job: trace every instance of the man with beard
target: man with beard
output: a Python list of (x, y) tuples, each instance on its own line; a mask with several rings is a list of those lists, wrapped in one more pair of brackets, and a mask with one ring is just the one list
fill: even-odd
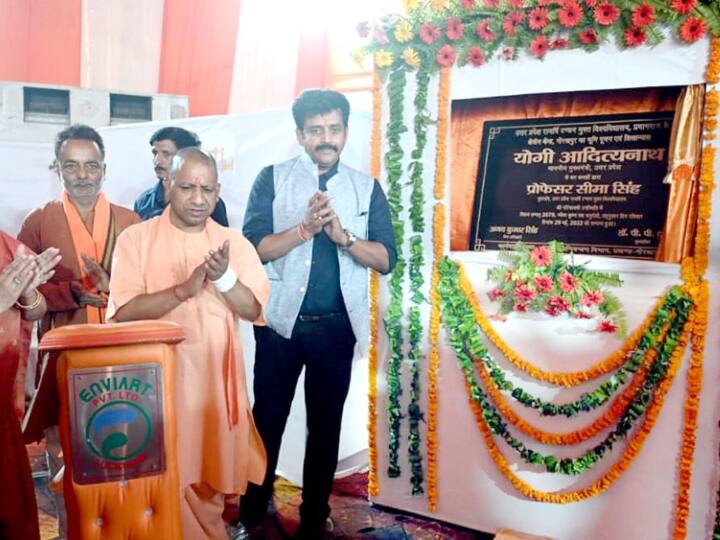
[(298, 157), (262, 169), (252, 188), (242, 231), (255, 246), (273, 285), (266, 313), (267, 326), (255, 326), (254, 403), (253, 414), (269, 458), (263, 487), (251, 486), (240, 505), (241, 521), (249, 529), (261, 523), (271, 496), (281, 440), (300, 372), (305, 367), (305, 398), (307, 414), (307, 440), (303, 476), (303, 499), (300, 509), (301, 523), (297, 538), (317, 538), (323, 536), (330, 511), (328, 503), (337, 464), (342, 413), (349, 386), (355, 342), (362, 353), (366, 350), (369, 329), (368, 268), (385, 274), (391, 271), (397, 259), (388, 203), (378, 181), (359, 171), (350, 168), (339, 161), (348, 133), (349, 102), (342, 94), (329, 90), (305, 90), (292, 105), (298, 143), (306, 150)]
[[(73, 125), (58, 133), (55, 143), (55, 170), (64, 188), (61, 198), (32, 211), (25, 219), (17, 238), (37, 254), (51, 247), (57, 247), (62, 258), (50, 280), (37, 288), (47, 301), (47, 312), (41, 320), (38, 331), (39, 339), (48, 329), (71, 324), (104, 323), (110, 268), (116, 237), (126, 228), (140, 220), (131, 210), (109, 203), (102, 191), (105, 174), (105, 151), (102, 139), (97, 131), (87, 125)], [(62, 452), (59, 440), (58, 421), (59, 399), (56, 378), (56, 354), (46, 354), (43, 358), (38, 387), (26, 416), (23, 428), (26, 442), (39, 441), (45, 433), (51, 474), (56, 474), (62, 466)], [(65, 511), (61, 495), (56, 494), (56, 503), (59, 517), (60, 537), (64, 537)]]
[[(152, 150), (154, 168), (158, 181), (156, 185), (140, 194), (134, 204), (134, 211), (144, 220), (161, 215), (168, 203), (166, 193), (168, 186), (168, 176), (169, 168), (173, 158), (179, 150), (188, 147), (201, 147), (201, 142), (196, 133), (177, 127), (166, 127), (158, 130), (150, 137), (150, 143)], [(225, 204), (219, 197), (210, 217), (220, 225), (229, 226)]]

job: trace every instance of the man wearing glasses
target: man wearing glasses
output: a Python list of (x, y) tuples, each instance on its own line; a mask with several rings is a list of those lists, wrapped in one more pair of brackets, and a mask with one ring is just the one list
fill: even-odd
[(330, 510), (328, 503), (337, 462), (343, 406), (348, 393), (355, 343), (363, 355), (367, 345), (369, 322), (368, 297), (368, 268), (387, 274), (395, 265), (396, 253), (388, 203), (378, 181), (359, 171), (350, 168), (338, 161), (348, 135), (349, 102), (342, 94), (329, 90), (306, 90), (297, 98), (292, 107), (297, 139), (305, 151), (296, 158), (264, 168), (254, 183), (247, 207), (243, 233), (255, 246), (270, 278), (272, 289), (266, 312), (267, 327), (255, 326), (256, 354), (254, 369), (254, 419), (267, 450), (268, 466), (263, 487), (250, 486), (240, 505), (241, 519), (246, 528), (255, 528), (263, 519), (272, 491), (281, 440), (300, 372), (305, 367), (305, 398), (307, 414), (307, 440), (303, 476), (303, 499), (300, 509), (301, 524), (296, 538), (321, 538), (326, 532)]
[[(97, 131), (87, 125), (73, 125), (58, 133), (55, 143), (55, 170), (64, 189), (60, 200), (51, 201), (41, 208), (33, 210), (23, 221), (18, 239), (37, 254), (52, 246), (59, 249), (62, 260), (56, 267), (54, 277), (38, 288), (47, 301), (47, 312), (41, 321), (38, 330), (39, 338), (49, 329), (70, 324), (104, 323), (109, 286), (109, 274), (116, 237), (127, 227), (139, 221), (139, 217), (131, 210), (109, 203), (102, 191), (105, 173), (103, 140)], [(59, 400), (56, 382), (56, 356), (47, 354), (43, 357), (38, 386), (23, 425), (26, 442), (38, 441), (46, 436), (51, 475), (55, 475), (62, 466), (62, 453), (59, 442), (58, 421)], [(60, 538), (65, 536), (65, 510), (61, 495), (55, 495), (59, 520)]]

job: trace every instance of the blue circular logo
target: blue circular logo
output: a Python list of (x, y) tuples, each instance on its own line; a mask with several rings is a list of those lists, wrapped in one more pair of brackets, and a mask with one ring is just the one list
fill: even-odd
[(118, 462), (123, 462), (131, 460), (143, 452), (148, 446), (151, 440), (152, 432), (152, 425), (149, 415), (138, 405), (129, 401), (113, 401), (98, 408), (91, 416), (88, 421), (85, 432), (85, 439), (91, 451), (97, 456), (103, 459)]

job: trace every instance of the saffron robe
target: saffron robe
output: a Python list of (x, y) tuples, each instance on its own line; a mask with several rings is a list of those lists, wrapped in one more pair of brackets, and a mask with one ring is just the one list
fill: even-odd
[[(239, 322), (222, 296), (207, 280), (200, 292), (163, 316), (162, 320), (174, 321), (183, 327), (187, 338), (176, 346), (175, 403), (179, 425), (177, 450), (181, 494), (193, 484), (207, 484), (213, 491), (228, 495), (244, 494), (248, 482), (261, 483), (265, 472), (266, 460), (264, 447), (254, 425), (246, 387)], [(239, 231), (222, 227), (209, 218), (202, 233), (186, 233), (171, 224), (168, 206), (162, 215), (129, 228), (118, 238), (113, 261), (107, 317), (109, 321), (119, 309), (138, 295), (155, 293), (181, 283), (186, 280), (211, 249), (216, 250), (226, 239), (230, 241), (229, 264), (242, 284), (249, 288), (263, 309), (269, 297), (270, 284), (254, 247)]]
[[(49, 329), (71, 324), (83, 324), (87, 322), (86, 310), (77, 304), (71, 291), (71, 282), (82, 280), (82, 275), (62, 201), (56, 200), (32, 211), (24, 220), (17, 238), (36, 253), (40, 253), (49, 247), (55, 247), (59, 249), (62, 259), (55, 269), (55, 273), (49, 281), (37, 289), (45, 296), (47, 304), (47, 312), (40, 322), (38, 330), (38, 339)], [(37, 371), (37, 391), (25, 418), (24, 433), (26, 442), (41, 441), (45, 429), (58, 424), (59, 402), (56, 379), (56, 355), (45, 354)], [(129, 226), (140, 221), (138, 215), (126, 208), (110, 204), (114, 232), (106, 241), (114, 243), (118, 235)], [(94, 216), (90, 216), (91, 222)]]

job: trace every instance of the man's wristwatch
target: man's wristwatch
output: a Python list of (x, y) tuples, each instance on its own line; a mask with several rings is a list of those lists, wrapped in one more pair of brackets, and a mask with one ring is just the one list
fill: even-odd
[(341, 247), (346, 250), (353, 246), (354, 244), (357, 240), (357, 236), (352, 232), (347, 229), (343, 229), (347, 237), (347, 241), (345, 245)]

